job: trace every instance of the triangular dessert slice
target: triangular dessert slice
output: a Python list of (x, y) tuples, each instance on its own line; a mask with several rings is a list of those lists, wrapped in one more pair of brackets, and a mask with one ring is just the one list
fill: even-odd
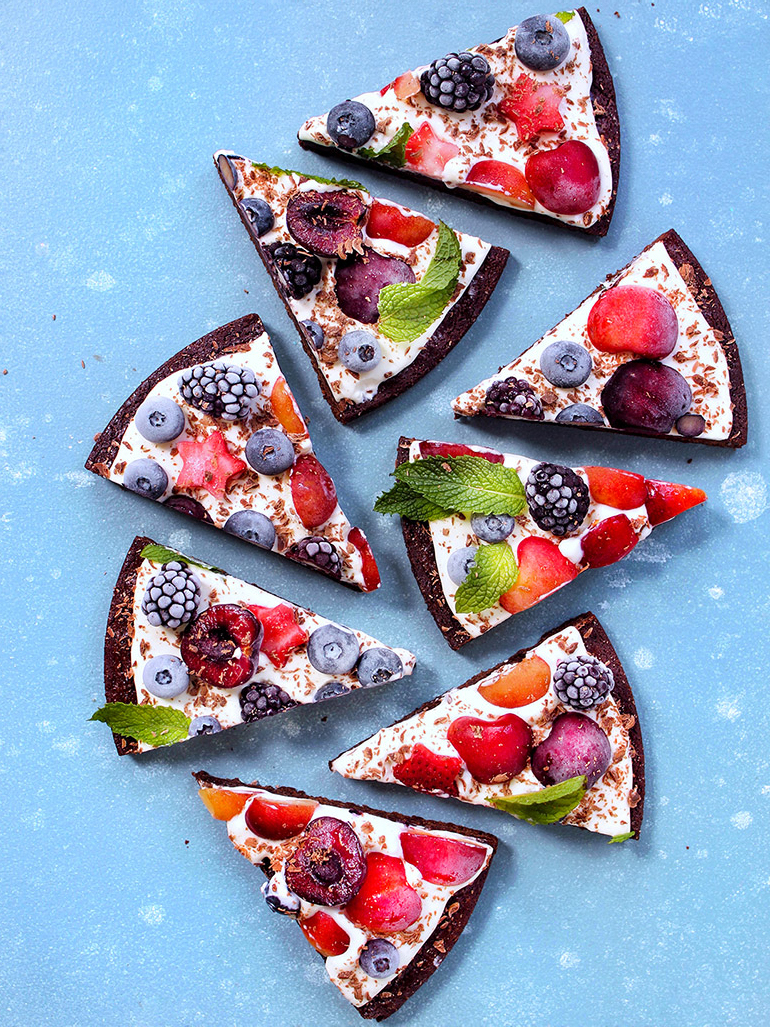
[(508, 258), (508, 251), (429, 219), (395, 203), (374, 197), (356, 181), (320, 179), (258, 163), (222, 150), (214, 157), (219, 174), (296, 328), (335, 417), (343, 423), (377, 407), (401, 393), (439, 363), (471, 327), (494, 290)]
[(331, 769), (349, 778), (398, 784), (480, 805), (491, 804), (531, 823), (566, 823), (615, 838), (638, 837), (642, 821), (645, 785), (642, 737), (633, 695), (619, 658), (597, 618), (587, 612), (543, 636), (539, 642), (419, 707), (412, 713), (347, 750), (330, 763)]
[(345, 627), (220, 570), (138, 536), (128, 552), (114, 590), (105, 637), (105, 705), (94, 718), (111, 726), (119, 754), (135, 753), (258, 720), (306, 704), (342, 696), (354, 689), (382, 684), (412, 674), (415, 656), (404, 649), (387, 647), (366, 633)]
[(557, 222), (602, 237), (609, 228), (616, 198), (620, 158), (620, 131), (613, 82), (598, 35), (585, 7), (573, 11), (530, 17), (496, 41), (445, 55), (434, 52), (432, 62), (402, 73), (383, 88), (361, 94), (352, 100), (340, 97), (330, 112), (307, 120), (297, 134), (301, 146), (323, 152), (333, 147), (340, 154), (416, 180), (539, 219)]
[(203, 803), (215, 818), (227, 822), (228, 836), (237, 849), (268, 877), (261, 889), (269, 909), (296, 920), (306, 938), (323, 959), (330, 979), (362, 1017), (382, 1021), (396, 1011), (438, 968), (463, 931), (482, 890), (498, 841), (492, 834), (440, 821), (433, 821), (307, 795), (290, 788), (272, 788), (196, 774)]
[(623, 269), (611, 275), (577, 308), (515, 360), (452, 401), (456, 417), (477, 415), (570, 424), (578, 427), (734, 447), (743, 446), (747, 440), (747, 405), (739, 354), (732, 330), (710, 278), (676, 232), (671, 230), (657, 238)]
[(351, 525), (338, 502), (334, 482), (315, 454), (308, 430), (259, 317), (252, 313), (210, 333), (174, 355), (137, 388), (98, 437), (85, 468), (137, 493), (219, 528), (250, 543), (288, 557), (363, 591), (375, 590), (381, 584), (376, 562), (363, 531)]
[(376, 501), (377, 512), (401, 515), (403, 535), (414, 574), (428, 608), (450, 646), (455, 649), (542, 600), (591, 567), (606, 567), (627, 555), (657, 525), (706, 500), (706, 494), (698, 488), (645, 478), (642, 474), (599, 466), (572, 467), (475, 446), (401, 438), (398, 449), (394, 487)]

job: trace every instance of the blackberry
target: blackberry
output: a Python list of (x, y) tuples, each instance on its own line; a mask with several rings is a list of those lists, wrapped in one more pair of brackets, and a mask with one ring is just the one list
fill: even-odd
[(320, 260), (316, 256), (300, 250), (293, 243), (274, 243), (265, 248), (267, 253), (287, 285), (290, 293), (296, 300), (305, 296), (321, 281), (322, 267)]
[(542, 420), (544, 416), (541, 401), (528, 382), (512, 377), (492, 382), (487, 390), (485, 402), (486, 413), (491, 416), (498, 414), (506, 416), (516, 416), (533, 420)]
[(252, 722), (284, 711), (294, 707), (298, 704), (282, 689), (278, 685), (257, 681), (253, 681), (242, 690), (239, 697), (242, 717), (245, 722)]
[(143, 597), (141, 607), (150, 624), (157, 627), (162, 625), (176, 630), (190, 623), (196, 614), (201, 594), (200, 581), (184, 562), (175, 560), (163, 565), (162, 569), (151, 579)]
[(260, 388), (252, 371), (248, 368), (239, 366), (222, 359), (208, 363), (196, 365), (183, 371), (178, 380), (178, 388), (185, 401), (190, 405), (213, 417), (227, 421), (236, 421), (245, 417), (250, 411), (253, 401), (260, 394)]
[(318, 569), (337, 580), (341, 579), (341, 562), (338, 552), (332, 543), (320, 536), (310, 536), (303, 539), (289, 547), (288, 554), (291, 558), (314, 566)]
[(487, 60), (480, 55), (465, 51), (460, 53), (451, 53), (435, 61), (423, 71), (420, 79), (421, 91), (429, 102), (444, 109), (449, 109), (459, 113), (477, 110), (491, 97), (495, 80)]
[(573, 533), (583, 521), (589, 509), (590, 498), (587, 485), (570, 467), (544, 462), (533, 466), (526, 483), (525, 492), (530, 514), (540, 528), (558, 536), (563, 536)]
[(614, 688), (614, 677), (611, 669), (592, 655), (581, 655), (560, 660), (553, 674), (553, 685), (556, 695), (561, 703), (578, 711), (594, 708), (603, 702)]

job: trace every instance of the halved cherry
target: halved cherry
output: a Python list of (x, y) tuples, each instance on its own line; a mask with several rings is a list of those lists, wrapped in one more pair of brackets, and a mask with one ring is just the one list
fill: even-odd
[(664, 522), (693, 507), (706, 501), (707, 495), (702, 489), (664, 481), (647, 479), (646, 483), (647, 491), (646, 507), (650, 523), (654, 526)]
[(358, 892), (346, 905), (345, 913), (354, 924), (377, 933), (388, 933), (404, 930), (416, 922), (421, 913), (422, 903), (419, 895), (407, 882), (403, 860), (380, 852), (371, 852), (366, 858), (366, 875)]
[(473, 448), (467, 445), (428, 441), (424, 441), (419, 444), (420, 453), (421, 457), (440, 456), (464, 456), (464, 455), (481, 457), (493, 463), (504, 463), (504, 455), (498, 452), (477, 447)]
[(643, 476), (626, 470), (597, 466), (588, 466), (584, 468), (588, 478), (591, 497), (595, 502), (622, 510), (634, 509), (643, 505), (647, 498), (647, 485)]
[(537, 655), (532, 655), (508, 667), (494, 680), (487, 684), (479, 685), (478, 692), (488, 703), (505, 708), (517, 708), (534, 702), (546, 694), (550, 685), (551, 673), (548, 664)]
[(418, 831), (405, 831), (400, 837), (404, 859), (418, 869), (425, 880), (433, 884), (450, 885), (464, 883), (476, 874), (485, 861), (487, 853), (485, 849), (479, 846)]
[(434, 222), (420, 215), (406, 215), (397, 207), (374, 200), (371, 207), (366, 227), (367, 234), (373, 238), (384, 238), (408, 247), (415, 247), (424, 241), (434, 230), (436, 226)]
[(337, 495), (333, 480), (318, 459), (312, 454), (305, 454), (297, 457), (291, 472), (291, 487), (292, 497), (298, 515), (304, 526), (308, 528), (318, 527), (329, 519), (337, 506)]
[(341, 955), (349, 948), (350, 938), (346, 931), (328, 914), (320, 910), (311, 916), (300, 921), (300, 926), (305, 936), (312, 946), (325, 958)]
[(437, 136), (428, 122), (423, 122), (415, 132), (409, 138), (405, 145), (405, 155), (407, 164), (414, 169), (429, 177), (441, 177), (446, 163), (459, 153), (459, 147), (447, 140)]
[(250, 798), (250, 793), (243, 793), (221, 788), (200, 788), (198, 794), (208, 810), (215, 819), (222, 821), (228, 821), (240, 813)]
[(253, 798), (246, 810), (245, 820), (248, 828), (256, 835), (271, 840), (284, 840), (300, 834), (308, 824), (318, 804), (308, 800), (281, 800), (258, 795)]
[(462, 716), (452, 721), (447, 731), (447, 738), (463, 760), (472, 776), (478, 781), (485, 783), (512, 779), (522, 772), (526, 766), (532, 744), (532, 734), (530, 726), (516, 714), (510, 713), (491, 720)]
[(580, 538), (584, 559), (591, 568), (607, 566), (623, 558), (635, 547), (639, 539), (627, 514), (618, 514), (598, 522)]
[(579, 572), (577, 566), (562, 554), (558, 546), (550, 540), (536, 536), (529, 536), (520, 542), (517, 549), (517, 560), (519, 564), (519, 574), (516, 585), (500, 597), (500, 603), (506, 611), (513, 614), (533, 606), (544, 597), (575, 578)]
[(280, 376), (276, 381), (271, 392), (270, 401), (273, 412), (286, 432), (290, 434), (302, 435), (307, 434), (307, 428), (291, 391), (284, 377)]
[(373, 553), (364, 533), (357, 527), (353, 527), (348, 534), (348, 540), (358, 552), (362, 560), (363, 592), (373, 591), (380, 587), (381, 582), (379, 570)]
[(471, 168), (466, 179), (465, 184), (473, 187), (474, 191), (484, 193), (492, 196), (502, 194), (528, 208), (534, 207), (535, 197), (523, 174), (515, 166), (496, 160), (482, 160), (474, 164)]

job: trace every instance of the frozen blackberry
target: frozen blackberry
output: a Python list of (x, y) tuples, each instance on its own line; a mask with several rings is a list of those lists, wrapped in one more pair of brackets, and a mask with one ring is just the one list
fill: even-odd
[(301, 250), (291, 243), (275, 243), (265, 248), (268, 254), (287, 285), (290, 293), (296, 299), (304, 298), (320, 281), (322, 272), (321, 261), (316, 256)]
[(564, 536), (573, 533), (582, 523), (588, 511), (590, 501), (588, 486), (570, 467), (544, 462), (533, 466), (526, 483), (525, 492), (530, 514), (540, 528), (558, 536)]
[(150, 624), (157, 627), (162, 625), (176, 630), (188, 624), (196, 615), (201, 593), (200, 581), (184, 562), (175, 560), (163, 565), (162, 569), (151, 579), (143, 597), (141, 607)]
[(215, 418), (230, 421), (241, 420), (247, 415), (260, 391), (253, 372), (248, 368), (229, 363), (222, 359), (208, 363), (196, 365), (183, 371), (178, 380), (178, 388), (185, 401), (195, 408)]
[(444, 109), (449, 109), (459, 113), (477, 110), (491, 97), (495, 80), (487, 60), (480, 55), (465, 51), (460, 53), (451, 53), (435, 61), (423, 71), (420, 79), (421, 91), (429, 102)]
[(614, 678), (612, 669), (592, 655), (580, 655), (561, 660), (553, 673), (553, 685), (556, 695), (561, 703), (573, 709), (580, 711), (594, 708), (603, 702), (614, 688)]
[(328, 575), (338, 580), (341, 578), (341, 561), (338, 553), (332, 543), (320, 536), (309, 536), (294, 544), (288, 549), (288, 555), (294, 559), (314, 566)]
[(485, 412), (492, 417), (498, 414), (506, 416), (515, 416), (533, 420), (542, 420), (544, 416), (540, 400), (528, 382), (512, 377), (492, 382), (487, 390), (485, 402)]
[(295, 707), (297, 703), (282, 689), (278, 685), (257, 681), (253, 681), (242, 690), (239, 697), (242, 717), (245, 722), (252, 722), (281, 712)]

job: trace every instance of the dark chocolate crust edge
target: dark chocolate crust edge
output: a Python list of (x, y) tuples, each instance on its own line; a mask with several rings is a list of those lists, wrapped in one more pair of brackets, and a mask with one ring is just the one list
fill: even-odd
[(407, 179), (421, 185), (427, 185), (442, 192), (457, 195), (477, 203), (543, 223), (554, 224), (586, 235), (602, 237), (607, 234), (616, 203), (620, 166), (620, 127), (613, 81), (598, 33), (586, 9), (580, 6), (577, 10), (586, 30), (593, 69), (593, 82), (590, 95), (598, 131), (607, 149), (610, 161), (612, 178), (612, 191), (607, 211), (590, 227), (566, 223), (555, 217), (499, 204), (479, 193), (457, 187), (450, 188), (440, 181), (402, 168), (396, 168), (375, 160), (362, 157), (353, 152), (298, 139), (300, 147), (327, 156), (330, 151), (351, 164), (368, 165), (384, 173)]
[[(588, 651), (610, 667), (613, 672), (615, 683), (613, 694), (622, 715), (633, 719), (628, 731), (632, 752), (633, 786), (639, 798), (637, 805), (631, 809), (631, 828), (634, 832), (634, 838), (638, 840), (643, 818), (645, 790), (645, 758), (640, 722), (632, 690), (619, 657), (603, 627), (593, 613), (589, 612), (577, 616), (548, 631), (535, 643), (523, 648), (494, 667), (479, 672), (458, 687), (463, 688), (473, 686), (502, 666), (521, 661), (527, 653), (554, 635), (574, 626), (580, 633)], [(392, 727), (438, 705), (442, 698), (440, 694), (387, 726)], [(331, 769), (336, 759), (367, 740), (362, 739), (328, 762)]]
[(304, 327), (294, 314), (282, 278), (267, 255), (248, 217), (238, 202), (216, 159), (217, 171), (298, 334), (302, 345), (313, 368), (323, 395), (337, 420), (345, 424), (391, 400), (402, 393), (436, 366), (464, 336), (479, 316), (499, 281), (509, 256), (509, 250), (496, 246), (491, 248), (472, 280), (413, 362), (397, 374), (381, 383), (374, 396), (360, 404), (337, 399), (318, 365), (312, 340)]
[[(304, 792), (290, 788), (265, 786), (257, 782), (246, 783), (236, 779), (214, 778), (203, 771), (192, 774), (200, 787), (215, 786), (226, 787), (261, 787), (277, 794), (295, 798), (304, 798), (321, 803), (379, 817), (412, 827), (440, 831), (451, 831), (485, 844), (493, 850), (486, 869), (469, 885), (456, 893), (449, 901), (435, 930), (423, 944), (409, 964), (395, 980), (396, 989), (387, 988), (357, 1010), (363, 1018), (382, 1021), (396, 1011), (435, 971), (459, 938), (481, 893), (498, 844), (498, 839), (490, 833), (444, 821), (427, 820), (419, 817), (390, 812), (354, 803), (348, 803), (317, 796), (309, 796)], [(263, 868), (268, 877), (269, 872)]]

